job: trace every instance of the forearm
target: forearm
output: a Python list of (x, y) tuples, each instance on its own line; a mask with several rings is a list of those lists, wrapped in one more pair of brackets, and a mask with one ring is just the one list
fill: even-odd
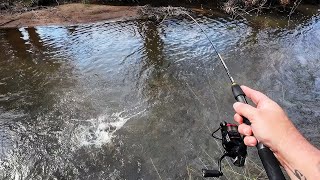
[[(320, 151), (309, 143), (299, 132), (288, 118), (288, 117), (281, 107), (262, 93), (244, 86), (241, 86), (242, 89), (248, 98), (249, 97), (256, 105), (256, 107), (241, 103), (238, 102), (234, 104), (234, 108), (237, 113), (235, 114), (234, 119), (240, 124), (238, 129), (240, 133), (246, 136), (244, 140), (246, 145), (250, 146), (254, 146), (257, 144), (257, 140), (268, 146), (272, 150), (279, 161), (286, 169), (292, 179), (297, 179), (320, 180)], [(243, 119), (241, 116), (245, 117), (251, 122), (251, 127), (243, 123)]]
[(292, 129), (288, 130), (288, 137), (284, 138), (286, 140), (282, 142), (277, 153), (283, 165), (288, 173), (292, 179), (297, 179), (302, 180), (306, 179), (311, 180), (320, 180), (320, 151), (309, 143), (295, 128)]

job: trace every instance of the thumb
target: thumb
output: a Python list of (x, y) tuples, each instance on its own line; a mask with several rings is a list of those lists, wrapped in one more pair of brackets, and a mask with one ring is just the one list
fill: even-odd
[(237, 113), (242, 116), (246, 117), (251, 123), (252, 121), (257, 114), (258, 113), (256, 108), (251, 106), (251, 105), (238, 102), (234, 103), (233, 107), (236, 112)]

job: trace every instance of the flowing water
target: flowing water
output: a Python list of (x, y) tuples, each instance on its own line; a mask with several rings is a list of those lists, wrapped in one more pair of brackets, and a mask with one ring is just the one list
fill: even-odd
[[(32, 28), (6, 29), (0, 30), (0, 179), (201, 179), (201, 169), (205, 167), (217, 168), (217, 161), (222, 153), (222, 146), (210, 136), (211, 132), (216, 129), (221, 121), (233, 121), (233, 99), (228, 78), (205, 36), (194, 22), (186, 17), (168, 18), (161, 22), (149, 20), (137, 20), (121, 22), (104, 22), (72, 26), (47, 26)], [(221, 15), (200, 15), (196, 18), (220, 51), (237, 82), (260, 90), (266, 93), (281, 105), (298, 128), (315, 146), (320, 147), (320, 108), (320, 17), (317, 10), (312, 14), (297, 18), (288, 26), (288, 17), (249, 17), (245, 19), (234, 19)], [(258, 158), (255, 148), (250, 148), (246, 166), (238, 169), (229, 161), (223, 161), (224, 179), (238, 179), (255, 178), (264, 179), (266, 175)]]

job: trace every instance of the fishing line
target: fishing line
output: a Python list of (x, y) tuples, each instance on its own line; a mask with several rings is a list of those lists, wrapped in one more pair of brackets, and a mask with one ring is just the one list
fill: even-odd
[[(221, 123), (222, 140), (225, 145), (224, 147), (227, 152), (219, 160), (219, 165), (221, 168), (221, 161), (226, 155), (235, 159), (234, 164), (235, 165), (240, 167), (244, 165), (245, 160), (246, 156), (246, 147), (244, 143), (237, 130), (236, 126), (228, 123)], [(269, 148), (260, 142), (256, 146), (260, 158), (267, 174), (268, 178), (271, 180), (286, 180), (282, 172), (277, 159)], [(246, 95), (241, 88), (240, 85), (236, 84), (230, 73), (228, 68), (225, 62), (215, 46), (207, 34), (198, 22), (190, 15), (186, 11), (181, 11), (181, 13), (186, 15), (194, 21), (199, 27), (209, 41), (223, 66), (232, 84), (231, 87), (233, 95), (236, 101), (248, 104), (246, 99)], [(213, 170), (203, 169), (203, 177), (218, 177), (223, 175), (220, 167), (219, 170)], [(251, 122), (247, 118), (243, 117), (243, 123), (248, 124), (246, 125), (251, 125)], [(230, 141), (230, 136), (234, 136), (233, 137), (234, 142)], [(213, 135), (214, 138), (218, 138)]]
[(235, 82), (232, 76), (231, 75), (229, 70), (225, 62), (220, 54), (214, 44), (211, 40), (207, 34), (198, 22), (190, 15), (184, 11), (181, 12), (186, 15), (192, 19), (199, 27), (209, 41), (213, 48), (215, 52), (219, 58), (221, 62), (222, 63), (225, 70), (232, 84), (235, 83)]

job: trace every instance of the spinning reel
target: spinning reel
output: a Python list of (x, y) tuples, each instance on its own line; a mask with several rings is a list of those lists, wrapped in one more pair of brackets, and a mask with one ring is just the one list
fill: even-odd
[[(213, 137), (222, 140), (222, 144), (225, 150), (225, 154), (219, 159), (219, 170), (209, 170), (203, 169), (202, 171), (204, 177), (218, 177), (223, 175), (221, 168), (221, 162), (223, 158), (227, 156), (233, 158), (234, 160), (233, 164), (240, 167), (244, 166), (245, 160), (247, 154), (246, 147), (243, 141), (243, 137), (238, 133), (237, 129), (237, 125), (223, 122), (217, 130), (213, 133)], [(278, 161), (271, 150), (266, 146), (258, 141), (257, 147), (258, 153), (267, 175), (270, 180), (286, 180), (281, 169)], [(187, 13), (184, 13), (192, 19), (196, 23), (207, 38), (212, 46), (215, 52), (219, 58), (231, 82), (231, 87), (234, 97), (236, 101), (241, 102), (247, 104), (246, 96), (240, 86), (236, 83), (231, 75), (227, 66), (222, 57), (213, 43), (202, 27), (200, 25), (194, 18)], [(214, 135), (220, 128), (222, 136), (221, 139), (214, 136)], [(247, 118), (243, 117), (243, 122), (248, 125), (252, 124)]]
[[(227, 155), (227, 157), (231, 157), (233, 160), (233, 164), (236, 166), (240, 167), (244, 166), (245, 160), (247, 153), (247, 147), (244, 143), (243, 138), (239, 133), (237, 129), (238, 129), (236, 124), (226, 123), (227, 122), (222, 122), (221, 124), (220, 122), (220, 127), (211, 134), (214, 138), (222, 141), (222, 145), (225, 150), (225, 152), (221, 157), (218, 162), (219, 170), (214, 170), (202, 169), (203, 177), (218, 177), (223, 176), (222, 170), (221, 167), (221, 162)], [(221, 138), (215, 137), (215, 133), (220, 130), (221, 130)]]

